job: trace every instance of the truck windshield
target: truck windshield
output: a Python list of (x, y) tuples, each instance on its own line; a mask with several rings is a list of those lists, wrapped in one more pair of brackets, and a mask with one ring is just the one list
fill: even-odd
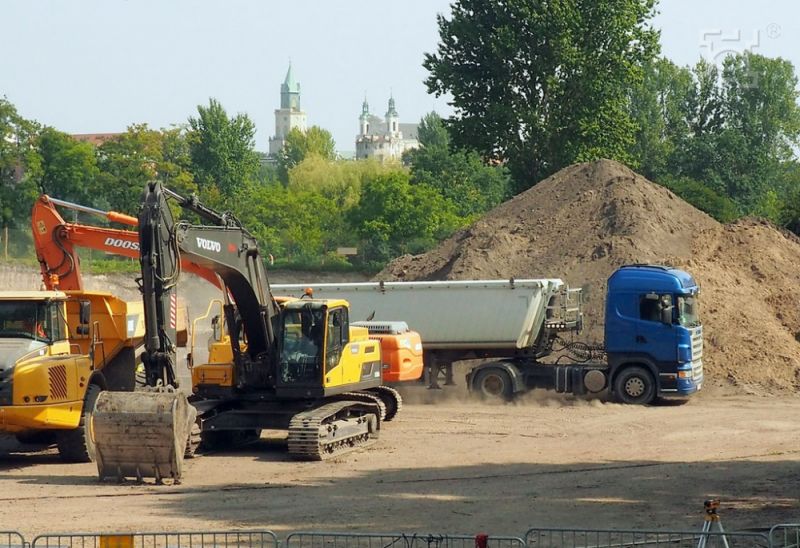
[(323, 345), (324, 323), (324, 311), (320, 309), (308, 309), (286, 311), (283, 315), (283, 323), (281, 337), (280, 370), (281, 380), (285, 383), (298, 383), (321, 382), (321, 360), (320, 356)]
[(51, 330), (50, 304), (40, 301), (0, 301), (0, 337), (8, 338), (15, 337), (24, 337), (49, 342)]
[(678, 296), (677, 300), (678, 310), (678, 317), (680, 325), (687, 327), (695, 327), (700, 325), (699, 313), (697, 296)]

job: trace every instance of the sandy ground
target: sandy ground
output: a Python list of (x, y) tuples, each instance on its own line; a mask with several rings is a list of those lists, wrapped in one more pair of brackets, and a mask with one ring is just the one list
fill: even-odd
[(723, 498), (722, 519), (728, 529), (756, 527), (800, 519), (800, 398), (743, 396), (712, 390), (682, 405), (631, 407), (608, 403), (538, 396), (510, 406), (485, 404), (419, 388), (405, 391), (411, 402), (396, 421), (385, 424), (377, 444), (332, 461), (304, 464), (287, 460), (281, 439), (268, 432), (255, 444), (190, 460), (182, 486), (98, 484), (94, 465), (61, 465), (53, 448), (42, 452), (17, 452), (9, 442), (0, 453), (0, 529), (16, 529), (29, 536), (45, 532), (84, 531), (165, 531), (240, 528), (269, 528), (281, 533), (291, 530), (354, 530), (461, 533), (522, 534), (530, 526), (644, 527), (700, 529), (703, 501), (710, 496)]

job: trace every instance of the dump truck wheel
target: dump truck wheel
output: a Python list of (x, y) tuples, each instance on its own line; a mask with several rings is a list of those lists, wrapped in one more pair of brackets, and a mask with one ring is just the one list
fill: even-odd
[(79, 424), (76, 429), (59, 432), (57, 442), (60, 458), (66, 462), (90, 462), (94, 460), (95, 454), (95, 446), (91, 431), (91, 418), (97, 398), (102, 390), (98, 385), (90, 384), (87, 389), (84, 399), (83, 407)]
[(472, 390), (482, 399), (489, 400), (491, 399), (509, 401), (513, 399), (513, 387), (510, 375), (502, 369), (493, 367), (480, 370), (475, 376), (472, 385)]
[(647, 369), (639, 366), (633, 366), (625, 369), (617, 375), (614, 384), (615, 394), (619, 401), (626, 404), (643, 405), (650, 404), (656, 398), (656, 388), (655, 383), (651, 374)]

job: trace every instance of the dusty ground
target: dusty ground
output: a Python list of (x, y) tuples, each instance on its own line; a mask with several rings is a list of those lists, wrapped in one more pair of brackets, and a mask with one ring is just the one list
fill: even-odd
[(97, 484), (94, 465), (63, 465), (53, 449), (42, 453), (0, 453), (0, 529), (17, 529), (27, 536), (49, 531), (188, 530), (231, 528), (270, 528), (282, 533), (291, 529), (401, 531), (520, 534), (533, 525), (624, 527), (700, 528), (702, 500), (715, 495), (723, 499), (723, 521), (729, 529), (761, 526), (800, 519), (800, 398), (727, 395), (716, 389), (684, 404), (642, 408), (554, 397), (532, 398), (518, 405), (489, 405), (414, 389), (410, 395), (413, 400), (396, 422), (386, 424), (378, 444), (337, 460), (318, 463), (298, 463), (287, 460), (282, 443), (265, 435), (258, 443), (226, 453), (207, 455), (189, 462), (184, 483), (179, 486)]

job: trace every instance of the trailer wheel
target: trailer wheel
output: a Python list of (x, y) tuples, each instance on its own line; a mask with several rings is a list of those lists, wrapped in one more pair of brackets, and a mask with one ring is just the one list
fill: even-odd
[(650, 372), (645, 368), (638, 366), (633, 366), (625, 369), (618, 374), (614, 384), (615, 394), (619, 401), (626, 404), (643, 405), (649, 404), (655, 399), (656, 393), (656, 389), (655, 382)]
[(480, 370), (475, 376), (472, 385), (472, 391), (477, 394), (483, 400), (500, 399), (506, 401), (512, 401), (514, 392), (511, 378), (507, 371), (500, 368), (492, 367)]
[(57, 443), (60, 458), (66, 462), (89, 462), (95, 459), (95, 444), (91, 430), (91, 419), (96, 401), (102, 389), (99, 385), (90, 384), (86, 391), (79, 424), (76, 429), (58, 432)]

